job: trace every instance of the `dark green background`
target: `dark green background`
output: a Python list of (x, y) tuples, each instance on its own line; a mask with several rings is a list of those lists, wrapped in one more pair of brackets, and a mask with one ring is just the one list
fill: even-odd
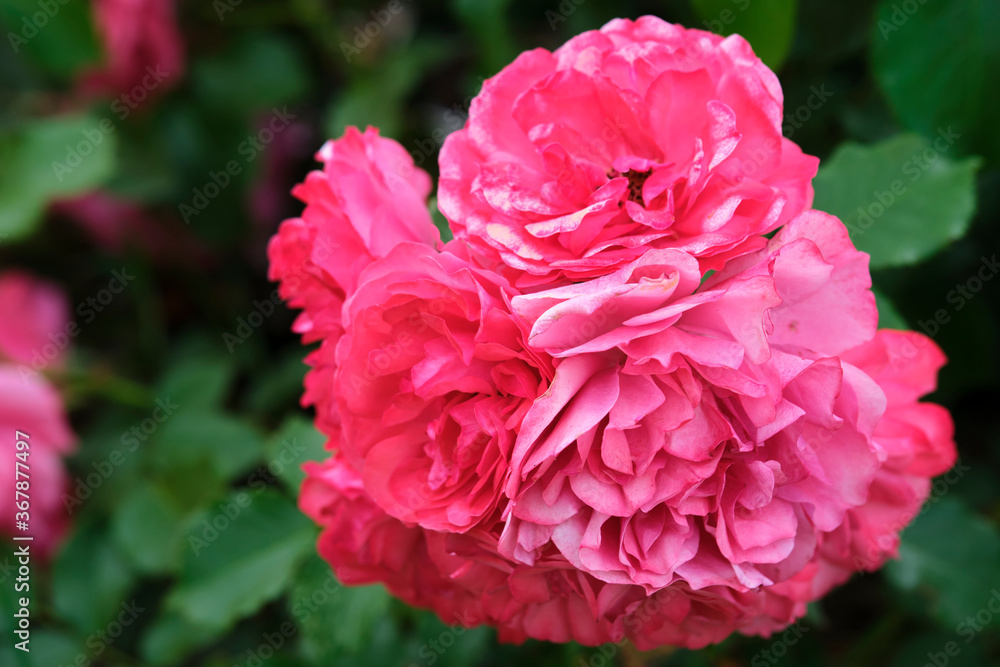
[[(399, 0), (403, 10), (348, 62), (343, 49), (386, 3), (244, 0), (219, 16), (219, 2), (184, 2), (178, 7), (189, 67), (179, 85), (118, 122), (98, 151), (61, 183), (48, 165), (60, 157), (64, 140), (112, 115), (109, 99), (82, 108), (71, 101), (74, 72), (100, 58), (85, 2), (73, 0), (19, 53), (0, 43), (0, 267), (21, 265), (66, 286), (74, 306), (106, 286), (112, 271), (123, 266), (137, 278), (74, 339), (69, 369), (52, 377), (66, 395), (82, 446), (69, 464), (74, 478), (85, 479), (122, 449), (121, 435), (151, 415), (156, 399), (170, 398), (179, 408), (143, 445), (128, 453), (75, 512), (75, 531), (51, 567), (35, 566), (33, 651), (28, 657), (11, 649), (9, 577), (0, 588), (0, 664), (45, 667), (71, 664), (80, 655), (98, 665), (246, 665), (270, 641), (281, 646), (264, 664), (275, 666), (382, 665), (864, 665), (921, 667), (954, 640), (960, 652), (948, 665), (1000, 665), (1000, 614), (971, 634), (960, 623), (984, 610), (1000, 580), (1000, 446), (997, 335), (1000, 280), (988, 280), (966, 298), (955, 293), (998, 252), (1000, 4), (994, 1), (679, 0), (675, 2), (460, 0), (425, 2)], [(885, 326), (923, 326), (951, 357), (935, 398), (954, 411), (963, 473), (944, 485), (904, 538), (903, 561), (855, 579), (810, 608), (803, 637), (776, 663), (768, 660), (771, 641), (737, 636), (701, 652), (615, 650), (610, 662), (592, 649), (530, 642), (521, 647), (499, 646), (488, 628), (460, 633), (389, 598), (381, 588), (341, 589), (313, 553), (314, 527), (293, 507), (298, 468), (275, 461), (320, 457), (322, 441), (299, 406), (304, 351), (289, 330), (294, 315), (280, 305), (240, 344), (225, 341), (273, 290), (265, 278), (264, 244), (281, 219), (300, 210), (290, 195), (279, 198), (279, 212), (262, 211), (247, 199), (267, 178), (280, 194), (312, 169), (311, 153), (348, 124), (375, 125), (407, 147), (433, 174), (441, 137), (458, 127), (479, 83), (529, 47), (551, 48), (616, 16), (636, 17), (648, 12), (693, 27), (742, 32), (779, 75), (786, 97), (785, 134), (823, 160), (815, 204), (842, 217), (871, 258)], [(135, 200), (184, 251), (109, 253), (48, 207), (54, 200), (98, 188)], [(284, 144), (285, 168), (264, 173), (277, 142), (249, 161), (237, 148), (277, 106), (298, 117)], [(179, 207), (233, 158), (246, 168), (185, 226)], [(132, 602), (144, 610), (109, 647), (91, 638)], [(33, 0), (1, 0), (4, 36), (38, 7)], [(940, 132), (959, 136), (931, 161), (915, 162)], [(898, 200), (869, 222), (857, 213), (890, 195)], [(213, 538), (204, 521), (227, 525)]]

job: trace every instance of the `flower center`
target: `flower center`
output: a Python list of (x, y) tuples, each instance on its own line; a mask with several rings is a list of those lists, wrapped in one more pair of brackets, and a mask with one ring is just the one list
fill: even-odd
[(625, 176), (629, 181), (628, 192), (628, 200), (643, 205), (642, 189), (644, 184), (651, 174), (653, 169), (638, 171), (630, 169), (623, 173), (621, 173), (614, 169), (610, 169), (607, 175), (609, 179)]

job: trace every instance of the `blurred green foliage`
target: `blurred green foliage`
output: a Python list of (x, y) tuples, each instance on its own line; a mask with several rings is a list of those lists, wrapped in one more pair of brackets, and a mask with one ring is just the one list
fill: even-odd
[[(71, 1), (28, 43), (0, 51), (0, 266), (20, 265), (65, 284), (75, 305), (105, 285), (110, 272), (124, 265), (138, 277), (74, 339), (70, 369), (53, 377), (67, 395), (82, 445), (72, 462), (75, 531), (50, 568), (37, 567), (33, 581), (33, 652), (12, 650), (10, 575), (0, 587), (0, 662), (4, 665), (395, 666), (618, 665), (722, 666), (779, 664), (767, 639), (737, 637), (703, 651), (616, 652), (608, 663), (600, 650), (531, 642), (519, 647), (499, 645), (490, 629), (462, 631), (394, 601), (379, 587), (343, 588), (314, 553), (316, 530), (294, 507), (300, 462), (321, 456), (322, 441), (299, 406), (304, 350), (289, 329), (294, 315), (281, 306), (265, 311), (273, 289), (265, 279), (264, 244), (281, 219), (299, 210), (293, 198), (282, 193), (276, 207), (264, 208), (251, 196), (267, 186), (284, 193), (312, 167), (311, 153), (348, 124), (375, 125), (401, 142), (432, 175), (443, 136), (461, 126), (478, 85), (526, 48), (553, 47), (614, 17), (652, 13), (683, 25), (744, 34), (780, 77), (786, 95), (784, 133), (823, 161), (815, 203), (845, 219), (859, 247), (870, 253), (884, 325), (920, 328), (934, 337), (950, 355), (937, 397), (954, 412), (964, 471), (903, 535), (902, 560), (875, 574), (860, 575), (809, 610), (806, 635), (779, 659), (786, 665), (923, 665), (953, 640), (961, 649), (948, 665), (1000, 665), (1000, 614), (983, 623), (983, 611), (1000, 583), (1000, 458), (998, 324), (1000, 281), (971, 282), (1000, 248), (1000, 134), (994, 125), (1000, 108), (1000, 3), (968, 0), (679, 0), (659, 3), (634, 0), (514, 0), (410, 2), (372, 37), (363, 32), (384, 3), (245, 0), (178, 6), (189, 67), (175, 89), (123, 116), (110, 99), (62, 114), (78, 69), (101, 59), (85, 3)], [(48, 204), (99, 187), (135, 202), (173, 239), (191, 243), (172, 256), (134, 244), (117, 253), (101, 248)], [(267, 171), (275, 145), (242, 151), (264, 121), (283, 108), (295, 117), (296, 140), (282, 136), (285, 168)], [(109, 121), (92, 153), (60, 181), (50, 164), (69, 161), (65, 144)], [(186, 225), (180, 211), (232, 159), (241, 169)], [(0, 17), (6, 36), (37, 8), (34, 0), (1, 0)], [(131, 619), (111, 643), (99, 638), (119, 618)], [(163, 422), (151, 418), (159, 401), (175, 406)], [(978, 616), (981, 629), (968, 635), (967, 618)]]

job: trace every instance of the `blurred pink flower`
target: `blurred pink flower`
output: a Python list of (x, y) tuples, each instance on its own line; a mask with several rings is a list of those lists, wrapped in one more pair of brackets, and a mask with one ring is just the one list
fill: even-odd
[[(5, 440), (3, 459), (0, 463), (0, 488), (9, 501), (3, 503), (0, 512), (0, 531), (9, 536), (32, 536), (34, 548), (45, 558), (56, 550), (70, 522), (61, 497), (69, 485), (62, 458), (74, 449), (76, 439), (69, 427), (61, 397), (43, 377), (27, 367), (39, 355), (48, 354), (47, 349), (50, 345), (54, 351), (50, 361), (57, 363), (62, 360), (65, 345), (54, 345), (52, 335), (65, 334), (69, 316), (66, 298), (57, 288), (18, 272), (9, 271), (0, 275), (0, 432)], [(15, 502), (15, 483), (24, 480), (23, 473), (27, 473), (29, 505), (27, 513), (28, 531), (18, 529), (16, 522), (25, 519)], [(22, 462), (28, 466), (18, 468), (14, 445), (18, 431), (29, 435), (27, 455)], [(15, 476), (19, 468), (23, 477)]]
[[(311, 139), (312, 133), (308, 125), (292, 120), (287, 128), (274, 134), (274, 139), (262, 153), (262, 164), (248, 193), (249, 214), (259, 228), (272, 234), (275, 222), (288, 207), (288, 189), (298, 177), (295, 170), (298, 161), (306, 157), (312, 149)], [(261, 121), (259, 128), (263, 129), (273, 118), (269, 116), (266, 120)]]
[(174, 0), (94, 0), (92, 9), (95, 28), (104, 49), (104, 61), (100, 67), (83, 73), (79, 82), (80, 93), (86, 97), (95, 95), (120, 97), (121, 112), (125, 113), (135, 108), (157, 89), (161, 92), (174, 86), (180, 81), (184, 68), (183, 42), (177, 25)]
[(43, 360), (45, 365), (61, 366), (69, 341), (65, 333), (70, 321), (69, 303), (61, 289), (18, 270), (9, 270), (0, 274), (0, 360), (29, 366)]
[(97, 246), (112, 255), (123, 255), (132, 250), (138, 250), (154, 261), (167, 262), (182, 259), (192, 264), (207, 266), (213, 261), (211, 251), (175, 219), (165, 218), (149, 211), (137, 202), (128, 200), (106, 191), (98, 190), (66, 199), (61, 199), (52, 203), (49, 210), (53, 215), (67, 219), (83, 230)]

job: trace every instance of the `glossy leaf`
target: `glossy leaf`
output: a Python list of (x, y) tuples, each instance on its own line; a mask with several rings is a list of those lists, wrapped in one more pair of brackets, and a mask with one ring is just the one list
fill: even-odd
[(814, 208), (836, 215), (846, 224), (858, 249), (871, 254), (871, 268), (913, 264), (925, 258), (964, 235), (972, 218), (976, 206), (975, 173), (980, 161), (974, 159), (954, 160), (946, 154), (949, 144), (947, 134), (935, 145), (916, 135), (901, 135), (875, 145), (844, 144), (822, 166), (814, 181), (815, 193)]

